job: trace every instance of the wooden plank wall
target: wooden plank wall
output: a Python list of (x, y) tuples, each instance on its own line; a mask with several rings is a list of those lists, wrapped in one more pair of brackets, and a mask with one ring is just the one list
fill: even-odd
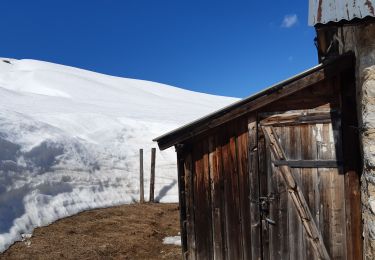
[[(261, 184), (266, 184), (267, 173), (273, 170), (266, 167), (269, 156), (260, 156), (266, 149), (263, 136), (257, 134), (257, 116), (253, 113), (225, 124), (189, 141), (178, 154), (179, 162), (181, 218), (184, 259), (259, 259), (269, 246), (281, 239), (282, 243), (278, 244), (274, 255), (263, 254), (264, 258), (279, 259), (289, 255), (290, 259), (312, 258), (312, 253), (304, 238), (303, 226), (294, 221), (296, 213), (282, 183), (275, 177), (276, 190), (281, 191), (271, 215), (278, 215), (278, 220), (286, 221), (287, 225), (276, 230), (269, 236), (265, 234), (261, 237), (261, 230), (258, 198), (272, 188)], [(301, 185), (318, 226), (330, 232), (324, 232), (324, 241), (328, 243), (333, 236), (346, 234), (348, 241), (339, 240), (340, 246), (326, 245), (331, 249), (330, 254), (338, 258), (347, 249), (348, 259), (354, 259), (361, 254), (359, 176), (357, 172), (358, 162), (344, 166), (345, 182), (342, 173), (335, 172), (328, 174), (317, 169), (295, 169), (293, 174)], [(352, 125), (356, 125), (355, 113), (349, 113), (353, 94), (348, 91), (338, 102), (339, 84), (333, 80), (328, 80), (315, 87), (306, 89), (263, 108), (261, 112), (268, 112), (298, 109), (324, 109), (344, 106), (343, 131), (344, 160), (350, 160), (351, 149), (345, 149), (352, 145), (359, 146), (355, 139), (358, 135), (352, 131)], [(283, 129), (280, 133), (285, 141), (284, 146), (289, 147), (288, 154), (293, 159), (303, 155), (311, 154), (313, 159), (324, 158), (324, 154), (318, 154), (318, 148), (311, 144), (303, 148), (294, 140), (309, 139), (314, 129), (303, 127), (292, 129)], [(341, 214), (332, 215), (319, 207), (322, 199), (330, 201), (333, 212), (347, 208), (346, 230), (335, 224), (344, 222), (336, 218)], [(345, 83), (352, 84), (353, 78), (346, 79), (344, 74)], [(323, 126), (323, 138), (327, 138), (326, 134), (328, 130)], [(326, 182), (337, 186), (324, 186)], [(315, 190), (321, 190), (322, 194), (316, 194)], [(335, 176), (332, 180), (323, 180)], [(311, 149), (317, 152), (312, 154)]]
[(183, 153), (179, 153), (179, 161), (184, 165), (179, 167), (180, 175), (184, 182), (183, 187), (183, 203), (185, 210), (183, 223), (185, 228), (183, 238), (187, 242), (184, 254), (186, 259), (251, 259), (251, 242), (250, 193), (248, 162), (248, 121), (246, 117), (225, 126), (220, 132), (216, 132), (194, 141), (194, 146), (190, 149), (185, 147)]

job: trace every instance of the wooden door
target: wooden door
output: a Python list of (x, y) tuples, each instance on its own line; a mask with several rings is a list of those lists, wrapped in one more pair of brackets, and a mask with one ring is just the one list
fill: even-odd
[(342, 155), (340, 120), (336, 113), (329, 111), (295, 111), (290, 113), (261, 115), (258, 122), (258, 148), (259, 160), (258, 164), (259, 182), (259, 204), (261, 215), (261, 237), (262, 259), (346, 259), (346, 225), (345, 202), (345, 185), (341, 159)]

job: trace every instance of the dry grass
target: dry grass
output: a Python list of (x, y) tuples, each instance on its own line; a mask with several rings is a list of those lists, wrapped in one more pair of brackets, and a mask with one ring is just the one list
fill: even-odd
[[(111, 208), (94, 210), (81, 213), (71, 217), (60, 220), (46, 227), (38, 228), (34, 231), (33, 237), (28, 241), (16, 243), (1, 255), (0, 259), (121, 259), (181, 259), (181, 248), (177, 246), (165, 245), (162, 244), (162, 239), (167, 236), (174, 236), (178, 234), (179, 230), (179, 221), (178, 208), (176, 204), (132, 204)], [(29, 246), (27, 244), (31, 242)]]

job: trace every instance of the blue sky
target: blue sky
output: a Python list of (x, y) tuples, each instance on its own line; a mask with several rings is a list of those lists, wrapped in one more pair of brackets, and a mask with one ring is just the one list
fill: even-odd
[(5, 0), (0, 3), (2, 12), (0, 18), (0, 56), (20, 59), (26, 58), (43, 60), (82, 68), (112, 75), (149, 80), (168, 84), (196, 91), (221, 95), (244, 97), (317, 64), (317, 56), (313, 41), (315, 35), (314, 28), (307, 26), (308, 0), (269, 1), (231, 0), (55, 0)]

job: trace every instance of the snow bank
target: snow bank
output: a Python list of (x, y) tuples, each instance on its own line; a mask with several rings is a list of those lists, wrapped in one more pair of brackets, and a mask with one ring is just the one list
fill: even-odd
[[(146, 187), (148, 187), (148, 180), (151, 148), (156, 146), (151, 140), (159, 135), (235, 101), (235, 99), (198, 93), (152, 82), (114, 77), (74, 68), (40, 61), (4, 59), (0, 59), (0, 251), (4, 251), (14, 241), (22, 239), (21, 234), (30, 233), (37, 226), (46, 225), (60, 218), (72, 215), (84, 210), (133, 202), (139, 200), (138, 159), (139, 148), (144, 148), (145, 172)], [(176, 175), (175, 154), (172, 149), (157, 153), (156, 182), (155, 198), (162, 202), (174, 202), (178, 200)]]
[(181, 236), (174, 236), (170, 237), (165, 237), (163, 240), (163, 244), (170, 245), (174, 245), (181, 246)]

